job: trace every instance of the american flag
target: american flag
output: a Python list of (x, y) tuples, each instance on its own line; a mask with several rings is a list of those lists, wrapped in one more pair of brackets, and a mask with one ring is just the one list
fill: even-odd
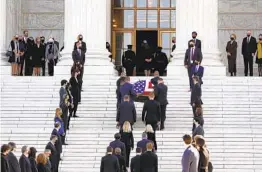
[(136, 94), (148, 95), (154, 91), (153, 86), (153, 84), (149, 81), (151, 80), (142, 80), (135, 82), (133, 85), (133, 89)]

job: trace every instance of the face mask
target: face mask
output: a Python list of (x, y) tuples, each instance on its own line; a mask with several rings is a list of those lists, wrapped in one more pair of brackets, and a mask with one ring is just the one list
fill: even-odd
[(232, 37), (229, 39), (234, 40), (234, 37)]
[(43, 43), (46, 41), (43, 39), (40, 41)]
[(18, 40), (18, 37), (14, 38), (17, 40)]
[(190, 47), (194, 47), (194, 45), (192, 44), (190, 44)]
[(195, 37), (197, 36), (192, 36), (193, 39), (197, 38)]
[(260, 41), (262, 41), (262, 38), (259, 38)]
[(172, 43), (175, 43), (174, 39), (173, 41), (172, 39)]
[(81, 41), (84, 39), (81, 37), (78, 39)]
[(247, 33), (247, 37), (250, 37), (249, 33), (248, 35)]

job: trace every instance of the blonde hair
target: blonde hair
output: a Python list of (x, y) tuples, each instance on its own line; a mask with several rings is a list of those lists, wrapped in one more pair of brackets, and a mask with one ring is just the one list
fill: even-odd
[(124, 132), (130, 133), (132, 131), (131, 127), (131, 123), (130, 125), (129, 121), (125, 121), (122, 128), (123, 129), (123, 133)]
[(147, 124), (145, 130), (146, 134), (148, 131), (150, 133), (154, 133), (154, 131), (151, 125), (149, 124)]
[(62, 109), (60, 108), (56, 108), (56, 112), (55, 115), (56, 117), (60, 117), (61, 118), (62, 113)]
[(236, 34), (232, 34), (230, 35), (236, 39)]

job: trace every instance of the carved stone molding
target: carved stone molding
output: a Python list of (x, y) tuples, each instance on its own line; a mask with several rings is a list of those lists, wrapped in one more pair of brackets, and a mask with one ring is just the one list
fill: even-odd
[(47, 13), (39, 14), (35, 13), (31, 14), (30, 13), (28, 14), (23, 14), (23, 28), (34, 29), (63, 29), (64, 27), (64, 15), (63, 13), (59, 14), (51, 14)]
[(40, 12), (44, 13), (63, 12), (64, 10), (64, 0), (23, 0), (22, 7), (22, 11), (28, 13), (38, 13)]
[(221, 28), (226, 29), (224, 28), (233, 29), (238, 29), (236, 28), (243, 29), (251, 29), (262, 28), (260, 27), (259, 26), (259, 20), (261, 23), (261, 15), (257, 14), (220, 14), (219, 17), (219, 28)]
[(261, 0), (219, 0), (219, 12), (251, 12), (255, 13), (260, 11), (261, 13), (261, 8), (259, 8), (259, 5), (261, 5)]

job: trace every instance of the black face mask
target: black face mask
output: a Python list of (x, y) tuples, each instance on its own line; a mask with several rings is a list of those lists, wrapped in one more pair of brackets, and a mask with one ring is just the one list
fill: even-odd
[(173, 41), (172, 39), (172, 43), (175, 43), (174, 39)]
[(230, 38), (233, 42), (234, 38), (233, 37)]
[(46, 41), (43, 39), (42, 38), (41, 43), (44, 43)]
[(18, 37), (14, 38), (17, 40), (18, 40)]
[(247, 35), (247, 37), (250, 37), (250, 35)]
[(192, 44), (188, 45), (191, 47), (194, 47), (194, 45)]
[(195, 37), (197, 36), (192, 36), (193, 39), (197, 38)]
[(80, 41), (84, 40), (82, 39), (84, 38), (79, 38)]
[(262, 41), (262, 38), (259, 38), (260, 41)]

